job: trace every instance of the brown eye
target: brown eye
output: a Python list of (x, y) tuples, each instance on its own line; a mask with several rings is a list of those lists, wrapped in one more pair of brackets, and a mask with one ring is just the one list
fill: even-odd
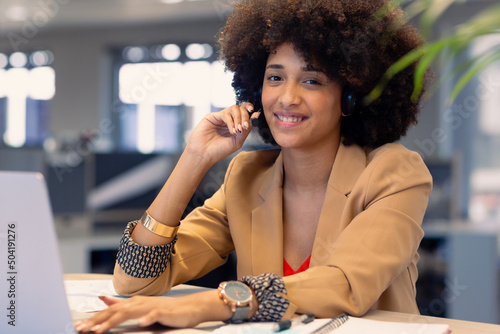
[(308, 84), (317, 85), (321, 85), (321, 83), (319, 81), (312, 79), (304, 81)]
[(281, 79), (281, 77), (274, 75), (272, 75), (268, 77), (268, 80), (271, 81), (280, 81)]

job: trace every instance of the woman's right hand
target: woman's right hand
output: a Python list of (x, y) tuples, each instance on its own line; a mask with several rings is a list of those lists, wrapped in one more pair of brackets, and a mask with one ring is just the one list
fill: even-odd
[[(250, 119), (258, 117), (260, 113), (254, 112), (250, 118), (250, 111), (255, 107), (250, 103), (245, 103), (240, 106), (235, 105), (218, 112), (208, 114), (203, 119), (194, 129), (188, 141), (187, 145), (176, 166), (158, 195), (147, 211), (157, 220), (168, 226), (177, 226), (186, 207), (206, 172), (218, 161), (226, 157), (241, 148), (252, 127)], [(173, 239), (156, 235), (140, 224), (138, 224), (132, 233), (133, 240), (140, 245), (150, 246), (170, 243)]]
[(195, 128), (191, 134), (186, 147), (185, 152), (195, 154), (201, 157), (211, 165), (222, 159), (228, 156), (241, 148), (252, 128), (251, 119), (259, 117), (260, 112), (256, 112), (249, 116), (254, 107), (251, 103), (246, 102), (239, 106), (234, 105), (221, 111), (207, 114)]

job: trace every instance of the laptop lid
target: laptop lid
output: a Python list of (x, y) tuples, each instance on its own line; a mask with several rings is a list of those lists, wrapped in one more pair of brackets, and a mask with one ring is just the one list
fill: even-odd
[(73, 324), (67, 301), (63, 280), (62, 268), (55, 230), (45, 182), (42, 174), (21, 172), (0, 172), (0, 313), (0, 333), (42, 333), (47, 334), (76, 333)]

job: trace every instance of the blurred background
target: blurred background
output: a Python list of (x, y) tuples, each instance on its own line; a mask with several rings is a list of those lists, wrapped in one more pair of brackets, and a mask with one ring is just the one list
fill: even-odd
[[(232, 9), (232, 0), (0, 0), (0, 170), (41, 171), (47, 179), (65, 272), (112, 273), (119, 238), (126, 223), (141, 216), (173, 168), (192, 129), (206, 113), (223, 109), (235, 102), (230, 73), (224, 71), (215, 47), (216, 36)], [(422, 314), (493, 323), (500, 323), (499, 252), (500, 216), (500, 63), (495, 62), (470, 80), (452, 104), (445, 102), (456, 81), (450, 80), (423, 103), (419, 122), (401, 142), (422, 155), (434, 177), (434, 187), (423, 226), (426, 234), (420, 249), (418, 303)], [(432, 26), (431, 40), (444, 37), (478, 13), (499, 1), (469, 0), (452, 3)], [(186, 212), (203, 203), (222, 183), (229, 157), (212, 168), (201, 183)], [(459, 63), (462, 57), (479, 55), (499, 44), (500, 34), (490, 34), (470, 42), (466, 51), (454, 60)], [(223, 268), (193, 283), (209, 286), (234, 276), (234, 256)], [(243, 150), (265, 147), (256, 134), (252, 133)], [(437, 77), (443, 75), (453, 62), (437, 60), (434, 69)]]

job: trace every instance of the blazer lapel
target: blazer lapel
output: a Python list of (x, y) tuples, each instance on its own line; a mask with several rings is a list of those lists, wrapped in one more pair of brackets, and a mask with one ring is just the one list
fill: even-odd
[(357, 145), (346, 146), (340, 144), (332, 169), (329, 179), (328, 186), (323, 204), (315, 238), (310, 265), (313, 266), (325, 263), (332, 253), (335, 242), (344, 227), (341, 224), (341, 217), (350, 193), (357, 180), (366, 167), (367, 159), (365, 151)]
[(252, 271), (254, 275), (271, 272), (279, 275), (283, 275), (283, 235), (282, 212), (282, 199), (283, 165), (282, 156), (280, 152), (272, 168), (267, 171), (262, 183), (259, 193), (262, 203), (252, 211), (252, 239), (251, 243), (252, 247)]

